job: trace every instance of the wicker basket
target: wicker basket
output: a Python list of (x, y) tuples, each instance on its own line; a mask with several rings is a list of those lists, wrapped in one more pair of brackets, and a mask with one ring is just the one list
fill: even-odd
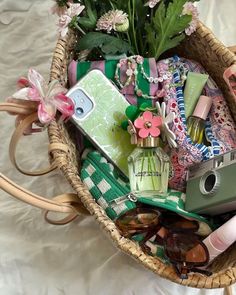
[[(173, 282), (188, 286), (200, 288), (221, 288), (226, 287), (236, 282), (236, 246), (235, 244), (217, 259), (212, 266), (213, 275), (208, 277), (197, 274), (191, 274), (187, 280), (183, 280), (178, 277), (172, 267), (164, 264), (158, 259), (145, 254), (136, 243), (121, 236), (115, 225), (106, 215), (99, 205), (95, 202), (87, 189), (80, 180), (78, 173), (78, 158), (72, 136), (68, 129), (68, 125), (59, 125), (54, 121), (48, 128), (50, 143), (62, 143), (68, 145), (68, 152), (57, 150), (52, 153), (54, 160), (74, 189), (77, 193), (80, 199), (92, 215), (94, 215), (101, 226), (119, 249), (135, 258), (140, 263), (158, 275)], [(236, 62), (236, 56), (216, 39), (210, 30), (200, 23), (195, 34), (191, 35), (177, 50), (179, 55), (199, 61), (205, 68), (216, 82), (223, 92), (236, 122), (236, 104), (230, 95), (226, 85), (223, 80), (222, 76), (225, 69)], [(72, 35), (69, 34), (66, 40), (59, 40), (54, 53), (51, 69), (51, 79), (59, 79), (63, 85), (67, 85), (67, 67), (72, 55)]]

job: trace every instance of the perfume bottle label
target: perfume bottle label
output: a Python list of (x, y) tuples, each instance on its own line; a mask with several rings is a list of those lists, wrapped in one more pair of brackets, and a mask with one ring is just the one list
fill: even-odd
[(141, 171), (143, 172), (139, 172), (135, 174), (136, 177), (140, 177), (143, 176), (141, 177), (146, 177), (151, 176), (149, 177), (156, 176), (161, 176), (161, 173), (160, 173), (156, 171)]

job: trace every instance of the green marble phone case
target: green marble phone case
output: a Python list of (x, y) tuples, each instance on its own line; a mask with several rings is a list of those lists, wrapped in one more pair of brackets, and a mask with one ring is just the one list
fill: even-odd
[(127, 131), (124, 131), (120, 126), (125, 117), (125, 111), (129, 104), (125, 98), (111, 82), (106, 77), (100, 70), (92, 70), (77, 83), (68, 93), (68, 95), (79, 88), (85, 92), (93, 102), (93, 110), (83, 119), (79, 119), (75, 114), (72, 119), (76, 125), (94, 144), (107, 158), (110, 161), (116, 166), (128, 177), (128, 169), (127, 158), (135, 147), (130, 144), (130, 136)]

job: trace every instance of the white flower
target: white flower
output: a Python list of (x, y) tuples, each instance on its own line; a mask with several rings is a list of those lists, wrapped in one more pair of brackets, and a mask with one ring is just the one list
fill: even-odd
[(145, 5), (145, 6), (149, 6), (150, 8), (154, 8), (161, 0), (149, 0)]
[(172, 148), (176, 148), (177, 146), (176, 140), (176, 136), (170, 129), (168, 124), (172, 123), (175, 117), (175, 113), (174, 112), (170, 112), (166, 117), (166, 103), (164, 102), (162, 102), (161, 106), (159, 102), (156, 102), (156, 107), (158, 111), (158, 113), (162, 118), (163, 124), (161, 128), (161, 134), (163, 141), (167, 141), (170, 147)]
[(69, 8), (67, 10), (67, 15), (69, 15), (72, 19), (75, 16), (77, 16), (81, 14), (85, 7), (84, 5), (76, 4), (69, 3)]
[(59, 19), (58, 24), (59, 29), (58, 29), (60, 33), (62, 38), (64, 38), (66, 35), (68, 31), (68, 26), (70, 23), (72, 19), (67, 15), (66, 14), (62, 15)]
[(84, 10), (85, 6), (79, 4), (75, 4), (69, 3), (69, 7), (64, 14), (60, 16), (58, 23), (58, 29), (60, 33), (62, 38), (64, 38), (66, 35), (68, 31), (68, 27), (74, 17), (80, 15), (83, 10)]
[(182, 14), (185, 15), (190, 15), (192, 16), (192, 20), (189, 25), (185, 30), (186, 35), (190, 35), (194, 32), (195, 32), (197, 27), (199, 14), (197, 9), (192, 2), (188, 2), (183, 6), (183, 10)]
[(102, 16), (101, 16), (97, 22), (97, 30), (104, 30), (108, 32), (106, 33), (110, 33), (112, 30), (117, 31), (127, 31), (129, 26), (128, 15), (121, 10), (110, 10)]

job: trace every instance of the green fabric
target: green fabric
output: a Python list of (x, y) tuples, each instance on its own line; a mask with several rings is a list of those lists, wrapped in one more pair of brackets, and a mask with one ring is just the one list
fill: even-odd
[(116, 66), (118, 62), (117, 60), (108, 60), (110, 61), (106, 61), (105, 64), (105, 73), (106, 77), (114, 82), (115, 82), (114, 78), (115, 76)]
[(143, 197), (138, 198), (139, 202), (150, 205), (156, 207), (164, 208), (177, 213), (184, 216), (203, 222), (207, 223), (208, 225), (209, 221), (207, 219), (197, 214), (185, 211), (185, 201), (186, 195), (183, 193), (175, 190), (169, 189), (168, 190), (168, 195), (166, 196), (155, 196), (147, 198)]
[(89, 62), (78, 62), (77, 65), (76, 78), (78, 82), (82, 77), (86, 75), (90, 69), (91, 65), (91, 63)]
[(130, 190), (129, 185), (127, 179), (125, 180), (122, 179), (112, 165), (103, 157), (102, 157), (100, 153), (96, 151), (85, 151), (83, 158), (81, 173), (81, 177), (82, 181), (86, 184), (90, 192), (99, 205), (104, 209), (110, 219), (114, 219), (125, 213), (127, 211), (136, 207), (135, 203), (127, 199), (125, 199), (118, 204), (116, 204), (112, 201), (118, 198), (129, 194)]

